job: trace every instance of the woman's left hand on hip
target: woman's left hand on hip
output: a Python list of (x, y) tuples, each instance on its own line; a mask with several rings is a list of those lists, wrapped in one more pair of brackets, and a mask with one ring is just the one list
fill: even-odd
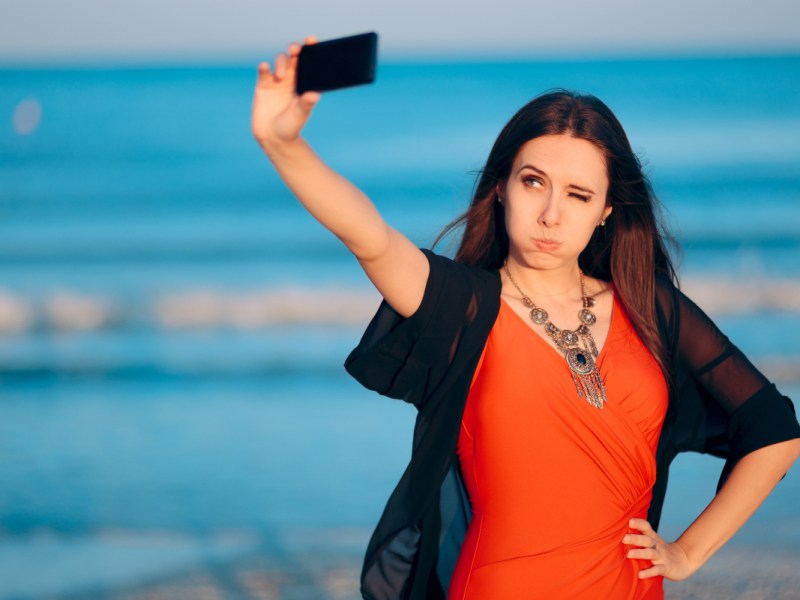
[(627, 558), (651, 561), (653, 566), (639, 571), (640, 579), (662, 576), (673, 581), (679, 581), (687, 578), (695, 571), (684, 549), (676, 542), (669, 543), (659, 536), (647, 520), (635, 518), (630, 520), (629, 526), (641, 534), (628, 534), (624, 536), (623, 543), (634, 547), (627, 552)]

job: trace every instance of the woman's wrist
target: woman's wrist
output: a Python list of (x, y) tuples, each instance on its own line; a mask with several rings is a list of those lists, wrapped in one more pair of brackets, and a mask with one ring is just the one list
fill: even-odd
[(700, 549), (693, 547), (692, 544), (685, 542), (682, 535), (671, 544), (685, 556), (686, 562), (686, 568), (689, 570), (687, 576), (694, 573), (699, 570), (708, 559), (708, 555)]
[(258, 142), (263, 151), (271, 162), (275, 163), (290, 160), (309, 147), (302, 137), (299, 136), (293, 140), (259, 139)]

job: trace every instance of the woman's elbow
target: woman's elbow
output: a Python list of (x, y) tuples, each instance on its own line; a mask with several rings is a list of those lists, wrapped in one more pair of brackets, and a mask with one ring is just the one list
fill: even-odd
[(800, 438), (796, 438), (781, 442), (762, 448), (765, 454), (769, 453), (769, 458), (774, 461), (784, 465), (787, 471), (800, 456)]
[(788, 441), (789, 446), (792, 458), (792, 462), (796, 461), (800, 456), (800, 438), (795, 438)]

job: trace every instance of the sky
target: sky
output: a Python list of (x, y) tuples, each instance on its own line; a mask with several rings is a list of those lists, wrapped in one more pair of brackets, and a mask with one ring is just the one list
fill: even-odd
[(305, 0), (0, 0), (0, 63), (30, 63), (142, 61), (210, 61), (251, 60), (282, 48), (286, 43), (312, 33), (323, 39), (373, 30), (380, 34), (380, 48), (383, 56), (468, 57), (474, 59), (504, 57), (544, 58), (565, 56), (590, 57), (596, 55), (752, 54), (800, 52), (800, 2), (796, 0), (601, 0), (544, 1), (495, 0), (479, 2), (471, 0)]

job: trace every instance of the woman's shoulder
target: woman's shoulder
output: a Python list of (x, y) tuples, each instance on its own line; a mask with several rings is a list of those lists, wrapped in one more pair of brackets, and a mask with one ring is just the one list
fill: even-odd
[(467, 352), (473, 348), (468, 344), (454, 342), (486, 336), (499, 310), (500, 296), (500, 281), (497, 275), (488, 270), (462, 264), (432, 251), (422, 249), (431, 266), (422, 301), (416, 312), (408, 317), (402, 317), (384, 300), (369, 324), (358, 345), (350, 354), (345, 363), (346, 370), (366, 387), (388, 396), (404, 399), (421, 407), (428, 397), (427, 385), (433, 385), (443, 374), (452, 359), (452, 349), (457, 346)]
[(430, 267), (429, 284), (441, 284), (444, 290), (457, 294), (481, 291), (499, 296), (501, 285), (500, 275), (498, 269), (491, 269), (462, 263), (444, 255), (428, 249), (421, 249), (428, 259)]

